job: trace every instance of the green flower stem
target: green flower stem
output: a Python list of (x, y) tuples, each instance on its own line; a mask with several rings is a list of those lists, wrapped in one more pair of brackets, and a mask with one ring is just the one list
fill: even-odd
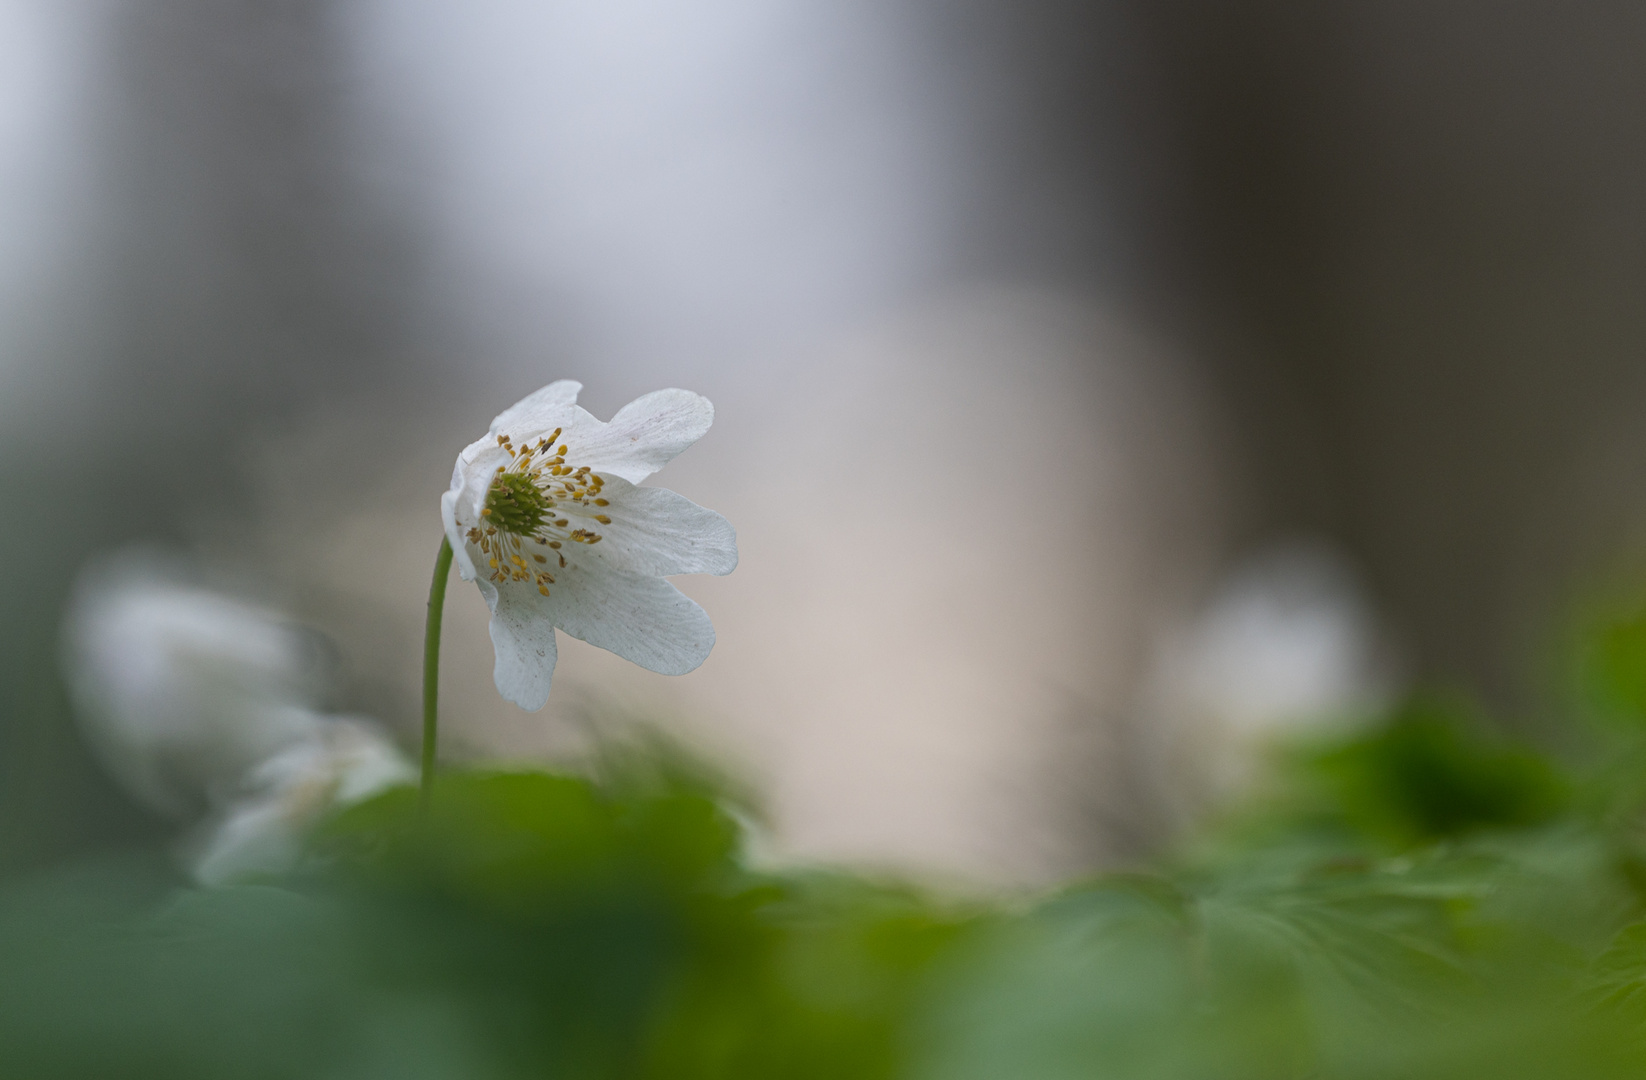
[(453, 550), (448, 539), (443, 539), (437, 557), (429, 595), (424, 654), (423, 689), (423, 733), (421, 767), (422, 796), (426, 804), (431, 791), (436, 759), (440, 636), (446, 586), (453, 557)]

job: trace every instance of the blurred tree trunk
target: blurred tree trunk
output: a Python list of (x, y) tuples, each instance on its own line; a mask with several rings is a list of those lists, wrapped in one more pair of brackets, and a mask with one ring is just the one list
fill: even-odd
[[(1107, 193), (1112, 228), (1064, 238), (1057, 260), (1110, 278), (1193, 336), (1242, 429), (1258, 499), (1249, 533), (1322, 532), (1359, 557), (1424, 677), (1465, 682), (1510, 711), (1536, 710), (1547, 687), (1549, 635), (1584, 576), (1641, 550), (1646, 537), (1646, 72), (1646, 8), (1622, 2), (1302, 3), (1291, 0), (1124, 0), (1098, 7), (1047, 0), (1034, 15), (994, 23), (1034, 122), (1016, 137), (1062, 188)], [(997, 190), (1003, 206), (1035, 191), (1008, 177)], [(981, 256), (1011, 262), (1020, 253), (981, 237)], [(1033, 223), (1007, 214), (995, 232), (1022, 234)]]

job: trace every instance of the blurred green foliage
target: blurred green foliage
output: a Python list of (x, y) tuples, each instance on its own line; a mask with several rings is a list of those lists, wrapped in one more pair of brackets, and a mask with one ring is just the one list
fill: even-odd
[(1385, 727), (1370, 736), (1317, 755), (1305, 768), (1313, 767), (1330, 788), (1330, 804), (1340, 809), (1357, 831), (1400, 849), (1493, 828), (1534, 826), (1550, 820), (1564, 808), (1571, 795), (1568, 779), (1546, 758), (1528, 747), (1516, 745), (1492, 733), (1462, 699), (1431, 694), (1415, 698), (1396, 711)]
[(1646, 725), (1646, 604), (1632, 604), (1586, 617), (1584, 631), (1580, 632), (1577, 653), (1578, 680), (1589, 705), (1604, 718), (1636, 727)]
[(1406, 704), (1376, 729), (1330, 746), (1293, 747), (1278, 755), (1271, 786), (1147, 866), (1101, 876), (1036, 900), (962, 903), (840, 873), (759, 870), (742, 858), (743, 832), (724, 786), (663, 751), (627, 755), (581, 777), (532, 772), (453, 772), (442, 777), (425, 811), (417, 792), (397, 789), (328, 820), (301, 870), (279, 879), (208, 890), (188, 885), (159, 857), (104, 858), (13, 881), (0, 894), (0, 1076), (24, 1078), (743, 1078), (967, 1080), (1378, 1078), (1603, 1078), (1646, 1075), (1646, 729), (1610, 737), (1605, 758), (1577, 768), (1505, 739), (1454, 699), (1429, 695)]
[(750, 872), (738, 859), (739, 830), (714, 795), (676, 772), (636, 785), (630, 776), (604, 782), (538, 773), (455, 773), (442, 778), (425, 814), (415, 791), (400, 789), (337, 816), (316, 839), (311, 867), (287, 880), (207, 890), (188, 887), (155, 861), (120, 861), (86, 865), (13, 885), (0, 901), (0, 1075), (11, 1077), (893, 1077), (905, 1072), (904, 1037), (923, 974), (966, 922), (908, 892), (830, 875), (769, 876)]

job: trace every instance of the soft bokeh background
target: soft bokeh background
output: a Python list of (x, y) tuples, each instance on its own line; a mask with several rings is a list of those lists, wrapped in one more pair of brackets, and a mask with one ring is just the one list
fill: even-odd
[(1627, 3), (1383, 4), (739, 0), (566, 3), (339, 0), (0, 0), (0, 484), (8, 509), (0, 606), (0, 868), (24, 867), (161, 829), (102, 776), (71, 725), (58, 665), (59, 611), (81, 566), (132, 541), (171, 547), (326, 632), (336, 644), (334, 706), (374, 714), (411, 739), (423, 601), (451, 457), (504, 406), (553, 378), (578, 377), (597, 416), (656, 386), (688, 386), (716, 401), (715, 430), (658, 479), (737, 524), (744, 561), (731, 578), (680, 582), (714, 615), (721, 643), (700, 672), (666, 680), (581, 646), (564, 648), (550, 708), (529, 716), (496, 698), (479, 595), (454, 587), (447, 627), (446, 704), (453, 757), (556, 756), (613, 716), (655, 722), (710, 749), (761, 791), (780, 851), (990, 882), (1041, 881), (1144, 851), (1241, 778), (1241, 745), (1267, 730), (1360, 712), (1415, 680), (1460, 684), (1537, 733), (1568, 606), (1595, 580), (1631, 576), (1646, 516), (1646, 187), (1646, 15)]

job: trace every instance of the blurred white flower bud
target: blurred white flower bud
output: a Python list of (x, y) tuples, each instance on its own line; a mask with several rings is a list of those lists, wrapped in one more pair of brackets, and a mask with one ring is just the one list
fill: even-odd
[(362, 799), (413, 777), (411, 765), (371, 720), (329, 716), (316, 710), (323, 664), (318, 638), (279, 614), (194, 584), (182, 565), (147, 552), (124, 552), (87, 569), (76, 584), (65, 627), (65, 665), (71, 692), (87, 739), (112, 774), (138, 799), (160, 813), (195, 824), (191, 859), (198, 879), (208, 883), (287, 867), (300, 851), (302, 832), (329, 808)]
[(284, 748), (314, 735), (319, 722), (313, 710), (320, 684), (316, 640), (278, 614), (189, 583), (182, 567), (148, 552), (131, 551), (94, 564), (81, 574), (67, 614), (64, 662), (71, 692), (85, 735), (107, 768), (152, 810), (183, 820), (220, 801), (249, 770)]
[(209, 885), (290, 868), (301, 854), (304, 833), (326, 810), (355, 803), (396, 785), (413, 783), (417, 775), (409, 762), (372, 722), (360, 718), (327, 717), (316, 736), (294, 744), (262, 763), (249, 774), (238, 798), (227, 807), (193, 855), (195, 878)]
[(1332, 549), (1316, 544), (1294, 544), (1271, 549), (1237, 567), (1200, 611), (1164, 648), (1147, 692), (1146, 708), (1156, 725), (1167, 758), (1171, 787), (1192, 791), (1191, 801), (1219, 801), (1252, 782), (1263, 746), (1281, 737), (1351, 728), (1375, 715), (1399, 688), (1395, 669), (1371, 608), (1352, 570)]

